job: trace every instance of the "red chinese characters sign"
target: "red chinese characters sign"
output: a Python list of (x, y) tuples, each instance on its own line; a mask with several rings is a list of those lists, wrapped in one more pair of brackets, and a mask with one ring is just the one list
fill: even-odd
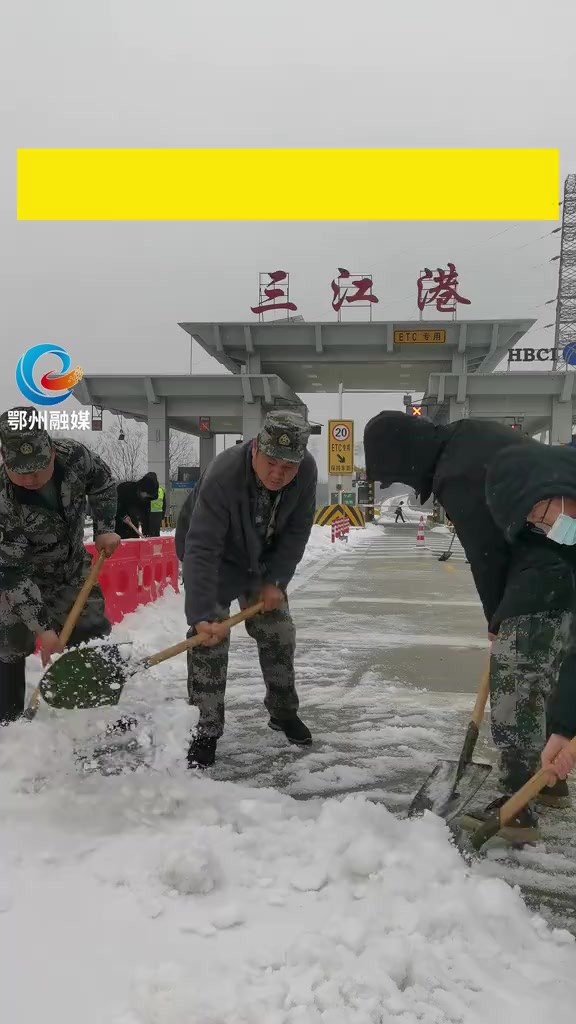
[[(421, 320), (423, 310), (428, 306), (434, 306), (439, 313), (451, 313), (455, 319), (458, 304), (471, 305), (470, 300), (459, 293), (458, 273), (454, 263), (448, 262), (447, 269), (437, 268), (435, 272), (428, 268), (421, 271), (417, 283), (417, 302)], [(380, 301), (374, 293), (372, 275), (353, 274), (348, 269), (340, 267), (336, 278), (331, 281), (332, 307), (340, 322), (343, 309), (365, 308), (369, 310), (369, 319), (372, 320), (372, 307)], [(289, 273), (283, 269), (259, 274), (259, 300), (257, 305), (251, 307), (251, 312), (263, 320), (266, 313), (274, 314), (278, 311), (296, 312), (298, 307), (290, 298)], [(300, 316), (285, 320), (303, 320)]]
[[(259, 287), (259, 301), (257, 306), (251, 308), (252, 312), (262, 317), (264, 313), (279, 310), (297, 311), (297, 306), (289, 300), (289, 273), (280, 269), (276, 271), (261, 273)], [(280, 283), (284, 287), (279, 287)]]
[(435, 305), (439, 312), (456, 314), (456, 303), (470, 304), (470, 300), (458, 294), (458, 274), (454, 263), (448, 263), (448, 270), (437, 268), (435, 273), (426, 267), (417, 280), (417, 303), (421, 313), (427, 305)]
[(333, 295), (332, 307), (338, 314), (339, 321), (341, 317), (341, 311), (344, 303), (351, 304), (358, 303), (369, 308), (371, 319), (372, 304), (379, 302), (378, 298), (372, 293), (372, 275), (359, 275), (351, 274), (346, 268), (338, 268), (339, 274), (338, 278), (332, 281), (331, 286)]

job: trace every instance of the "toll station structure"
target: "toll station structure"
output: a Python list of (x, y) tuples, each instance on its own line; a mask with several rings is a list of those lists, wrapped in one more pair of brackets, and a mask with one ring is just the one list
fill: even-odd
[(378, 321), (360, 322), (186, 322), (179, 325), (229, 373), (209, 375), (174, 375), (158, 374), (86, 375), (74, 391), (80, 401), (148, 423), (149, 467), (165, 487), (169, 480), (168, 440), (170, 427), (200, 437), (201, 469), (215, 456), (215, 434), (237, 433), (246, 438), (256, 436), (267, 410), (280, 407), (295, 408), (307, 416), (307, 408), (300, 396), (326, 392), (337, 393), (341, 383), (345, 390), (372, 392), (389, 391), (424, 394), (422, 403), (427, 415), (438, 422), (451, 422), (467, 416), (521, 420), (528, 431), (550, 430), (550, 443), (566, 443), (571, 440), (574, 414), (573, 372), (523, 371), (508, 368), (508, 351), (522, 342), (535, 321), (523, 318), (495, 320)]

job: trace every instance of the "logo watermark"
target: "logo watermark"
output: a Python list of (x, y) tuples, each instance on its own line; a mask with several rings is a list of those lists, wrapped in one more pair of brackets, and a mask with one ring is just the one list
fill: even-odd
[(50, 432), (61, 430), (91, 430), (90, 413), (82, 410), (69, 412), (65, 411), (44, 411), (20, 409), (8, 410), (7, 416), (10, 429), (25, 432), (31, 429), (41, 429)]
[[(52, 406), (60, 404), (72, 395), (72, 389), (82, 379), (83, 373), (82, 368), (78, 366), (71, 370), (71, 358), (67, 351), (62, 347), (50, 344), (37, 344), (28, 349), (19, 360), (16, 370), (16, 382), (20, 391), (25, 398), (37, 405), (46, 406)], [(61, 364), (60, 372), (53, 370), (46, 373), (41, 377), (39, 384), (35, 382), (34, 373), (38, 360), (45, 355), (54, 355), (60, 360)]]

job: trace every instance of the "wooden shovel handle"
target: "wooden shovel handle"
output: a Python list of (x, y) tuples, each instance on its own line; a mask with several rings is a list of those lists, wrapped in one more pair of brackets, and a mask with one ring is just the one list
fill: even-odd
[(75, 627), (88, 598), (90, 593), (96, 582), (106, 556), (104, 552), (100, 552), (98, 558), (92, 567), (81, 588), (60, 632), (59, 638), (63, 646), (67, 643)]
[[(546, 785), (553, 784), (556, 779), (555, 774), (541, 768), (536, 774), (500, 808), (499, 817), (500, 825), (504, 826), (516, 816)], [(576, 736), (569, 743), (570, 752), (576, 756)]]
[[(145, 659), (144, 663), (146, 668), (156, 665), (190, 649), (203, 644), (206, 638), (206, 634), (197, 634), (192, 637), (169, 647)], [(263, 602), (260, 602), (255, 605), (251, 606), (222, 622), (221, 625), (229, 629), (238, 624), (260, 613), (264, 608)]]
[(477, 694), (475, 703), (471, 718), (471, 721), (479, 728), (483, 720), (485, 709), (489, 694), (490, 686), (490, 665), (488, 664), (483, 674)]

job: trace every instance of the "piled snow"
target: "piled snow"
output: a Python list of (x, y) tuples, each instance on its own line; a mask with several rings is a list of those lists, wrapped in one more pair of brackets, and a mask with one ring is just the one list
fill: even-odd
[[(572, 937), (530, 917), (518, 894), (501, 881), (469, 875), (438, 818), (404, 822), (361, 797), (300, 802), (277, 793), (187, 776), (181, 762), (183, 727), (173, 719), (173, 756), (140, 776), (79, 780), (50, 773), (40, 790), (15, 788), (14, 765), (26, 765), (30, 747), (50, 749), (49, 729), (42, 723), (33, 739), (25, 724), (9, 731), (0, 754), (2, 802), (7, 811), (2, 822), (3, 925), (7, 937), (1, 963), (3, 1001), (7, 1022), (41, 1020), (50, 1024), (168, 1024), (406, 1024), (505, 1024), (570, 1019), (576, 992), (576, 953)], [(35, 984), (22, 984), (22, 963)]]
[(364, 543), (370, 540), (373, 532), (371, 525), (364, 529), (351, 527), (346, 540), (331, 540), (331, 527), (313, 525), (309, 541), (301, 564), (327, 557), (344, 553), (348, 550)]
[[(528, 912), (519, 894), (502, 881), (468, 869), (449, 841), (447, 826), (430, 814), (420, 821), (401, 820), (361, 795), (297, 801), (274, 790), (190, 775), (183, 759), (196, 712), (184, 702), (185, 658), (181, 656), (131, 680), (123, 706), (149, 718), (155, 741), (152, 765), (119, 776), (81, 775), (74, 764), (74, 749), (118, 714), (114, 709), (74, 713), (43, 711), (32, 724), (18, 723), (0, 734), (0, 913), (5, 937), (0, 964), (3, 1020), (15, 1024), (203, 1024), (486, 1024), (541, 1024), (543, 1019), (569, 1021), (576, 998), (576, 947), (569, 933), (552, 929)], [(135, 659), (176, 641), (184, 634), (183, 597), (172, 593), (131, 615), (113, 631), (116, 638), (130, 641)], [(308, 554), (310, 564), (335, 552), (327, 530), (315, 527)], [(322, 758), (321, 744), (310, 753), (289, 751), (293, 759)], [(350, 534), (354, 544), (370, 541), (369, 530)], [(353, 771), (342, 753), (341, 773)], [(250, 768), (250, 750), (239, 755)]]

